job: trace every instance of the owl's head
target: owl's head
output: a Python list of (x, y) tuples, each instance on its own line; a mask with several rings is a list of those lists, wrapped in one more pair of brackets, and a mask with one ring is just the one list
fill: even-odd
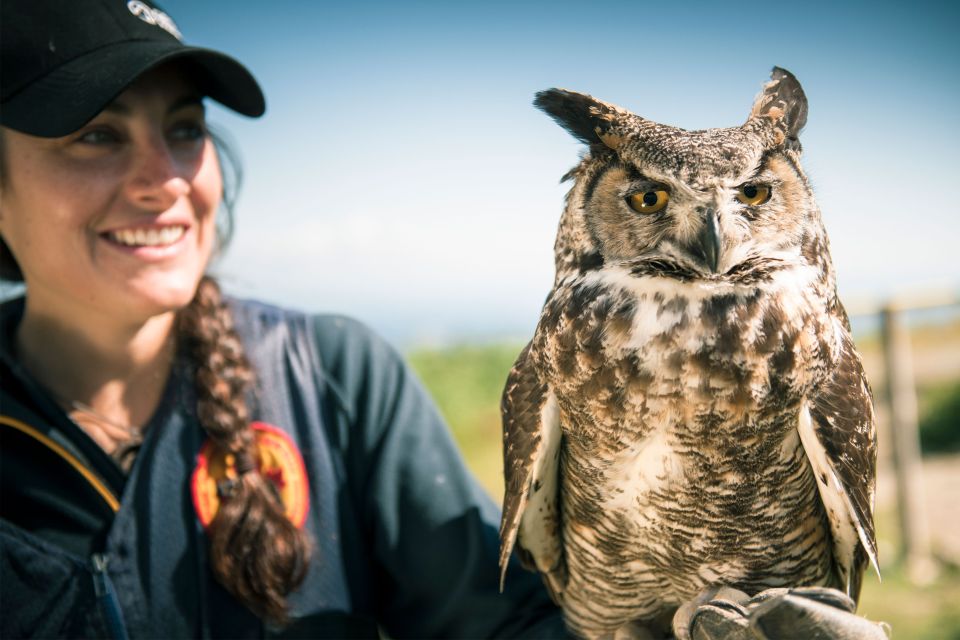
[(538, 93), (534, 103), (590, 148), (582, 162), (567, 175), (575, 179), (557, 241), (557, 277), (607, 264), (622, 264), (637, 274), (683, 279), (728, 280), (759, 279), (779, 268), (799, 263), (829, 260), (819, 212), (799, 162), (801, 148), (798, 136), (807, 119), (807, 100), (799, 83), (790, 72), (774, 67), (772, 77), (755, 100), (746, 123), (738, 127), (690, 131), (656, 123), (589, 96), (556, 88)]

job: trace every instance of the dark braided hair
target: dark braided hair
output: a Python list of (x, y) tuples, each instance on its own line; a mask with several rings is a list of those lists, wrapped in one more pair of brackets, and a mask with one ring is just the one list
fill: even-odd
[[(211, 566), (218, 581), (249, 608), (261, 616), (280, 623), (287, 613), (285, 596), (302, 582), (307, 570), (312, 544), (306, 532), (296, 527), (285, 515), (283, 506), (268, 480), (255, 471), (240, 473), (229, 494), (222, 497), (219, 509), (209, 528)], [(178, 332), (183, 352), (194, 365), (198, 419), (220, 453), (233, 455), (238, 471), (256, 469), (257, 452), (245, 397), (254, 377), (234, 327), (229, 307), (223, 302), (218, 284), (211, 277), (203, 277), (192, 302), (178, 315)]]

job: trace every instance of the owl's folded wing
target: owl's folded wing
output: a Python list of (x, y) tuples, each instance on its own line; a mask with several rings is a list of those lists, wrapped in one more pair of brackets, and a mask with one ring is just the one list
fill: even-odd
[(555, 600), (560, 600), (564, 581), (561, 523), (559, 509), (559, 461), (561, 436), (556, 399), (536, 373), (529, 355), (529, 344), (520, 355), (508, 377), (502, 400), (505, 491), (500, 532), (501, 547), (500, 551), (501, 591), (512, 550), (519, 537), (518, 547), (524, 566), (541, 572)]
[(876, 431), (871, 392), (858, 355), (848, 331), (839, 331), (837, 355), (834, 367), (823, 384), (814, 391), (801, 411), (799, 429), (804, 448), (816, 476), (821, 498), (828, 514), (834, 545), (834, 556), (849, 595), (858, 599), (863, 569), (868, 559), (879, 573), (873, 515), (876, 475)]

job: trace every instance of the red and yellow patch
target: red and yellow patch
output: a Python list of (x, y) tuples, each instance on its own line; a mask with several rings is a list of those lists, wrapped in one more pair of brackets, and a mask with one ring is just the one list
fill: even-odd
[[(279, 428), (262, 422), (255, 422), (251, 425), (254, 430), (257, 444), (257, 469), (263, 478), (273, 484), (283, 503), (285, 514), (296, 527), (303, 527), (309, 507), (309, 486), (303, 460), (299, 450), (290, 437)], [(207, 528), (215, 517), (220, 505), (220, 497), (218, 493), (218, 484), (237, 479), (233, 455), (217, 451), (209, 437), (199, 451), (191, 482), (191, 491), (195, 510), (202, 525)]]

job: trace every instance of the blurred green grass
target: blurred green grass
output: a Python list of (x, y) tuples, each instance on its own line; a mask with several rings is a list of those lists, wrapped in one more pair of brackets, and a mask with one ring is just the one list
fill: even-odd
[(921, 446), (923, 453), (960, 452), (960, 379), (921, 386), (918, 395), (918, 404)]
[(900, 543), (894, 503), (887, 508), (879, 510), (875, 518), (881, 565), (882, 579), (878, 579), (874, 570), (869, 567), (865, 575), (857, 613), (871, 620), (885, 622), (891, 626), (893, 640), (960, 640), (960, 572), (956, 566), (944, 565), (935, 580), (926, 585), (915, 585), (908, 579), (905, 566), (896, 556)]
[(498, 503), (502, 501), (503, 488), (500, 408), (500, 397), (509, 371), (522, 348), (519, 344), (506, 343), (483, 345), (459, 345), (446, 348), (421, 348), (408, 353), (408, 360), (427, 387), (450, 427), (468, 465), (489, 493)]
[[(507, 375), (523, 345), (519, 343), (459, 345), (442, 348), (418, 348), (406, 354), (409, 361), (430, 392), (451, 428), (469, 467), (496, 501), (501, 502), (503, 492), (499, 401)], [(883, 583), (872, 573), (865, 577), (860, 613), (873, 620), (889, 622), (893, 629), (893, 638), (897, 640), (960, 640), (960, 573), (955, 569), (945, 569), (934, 583), (921, 587), (912, 585), (894, 558), (882, 557)], [(924, 451), (960, 451), (960, 380), (932, 381), (923, 380), (919, 388), (919, 404)], [(889, 557), (898, 546), (895, 514), (889, 509), (877, 514), (878, 539)], [(866, 360), (876, 359), (877, 341), (869, 337), (860, 342)], [(930, 336), (929, 332), (919, 334), (915, 343), (933, 342), (942, 349), (943, 335)], [(960, 335), (951, 328), (950, 335)]]

